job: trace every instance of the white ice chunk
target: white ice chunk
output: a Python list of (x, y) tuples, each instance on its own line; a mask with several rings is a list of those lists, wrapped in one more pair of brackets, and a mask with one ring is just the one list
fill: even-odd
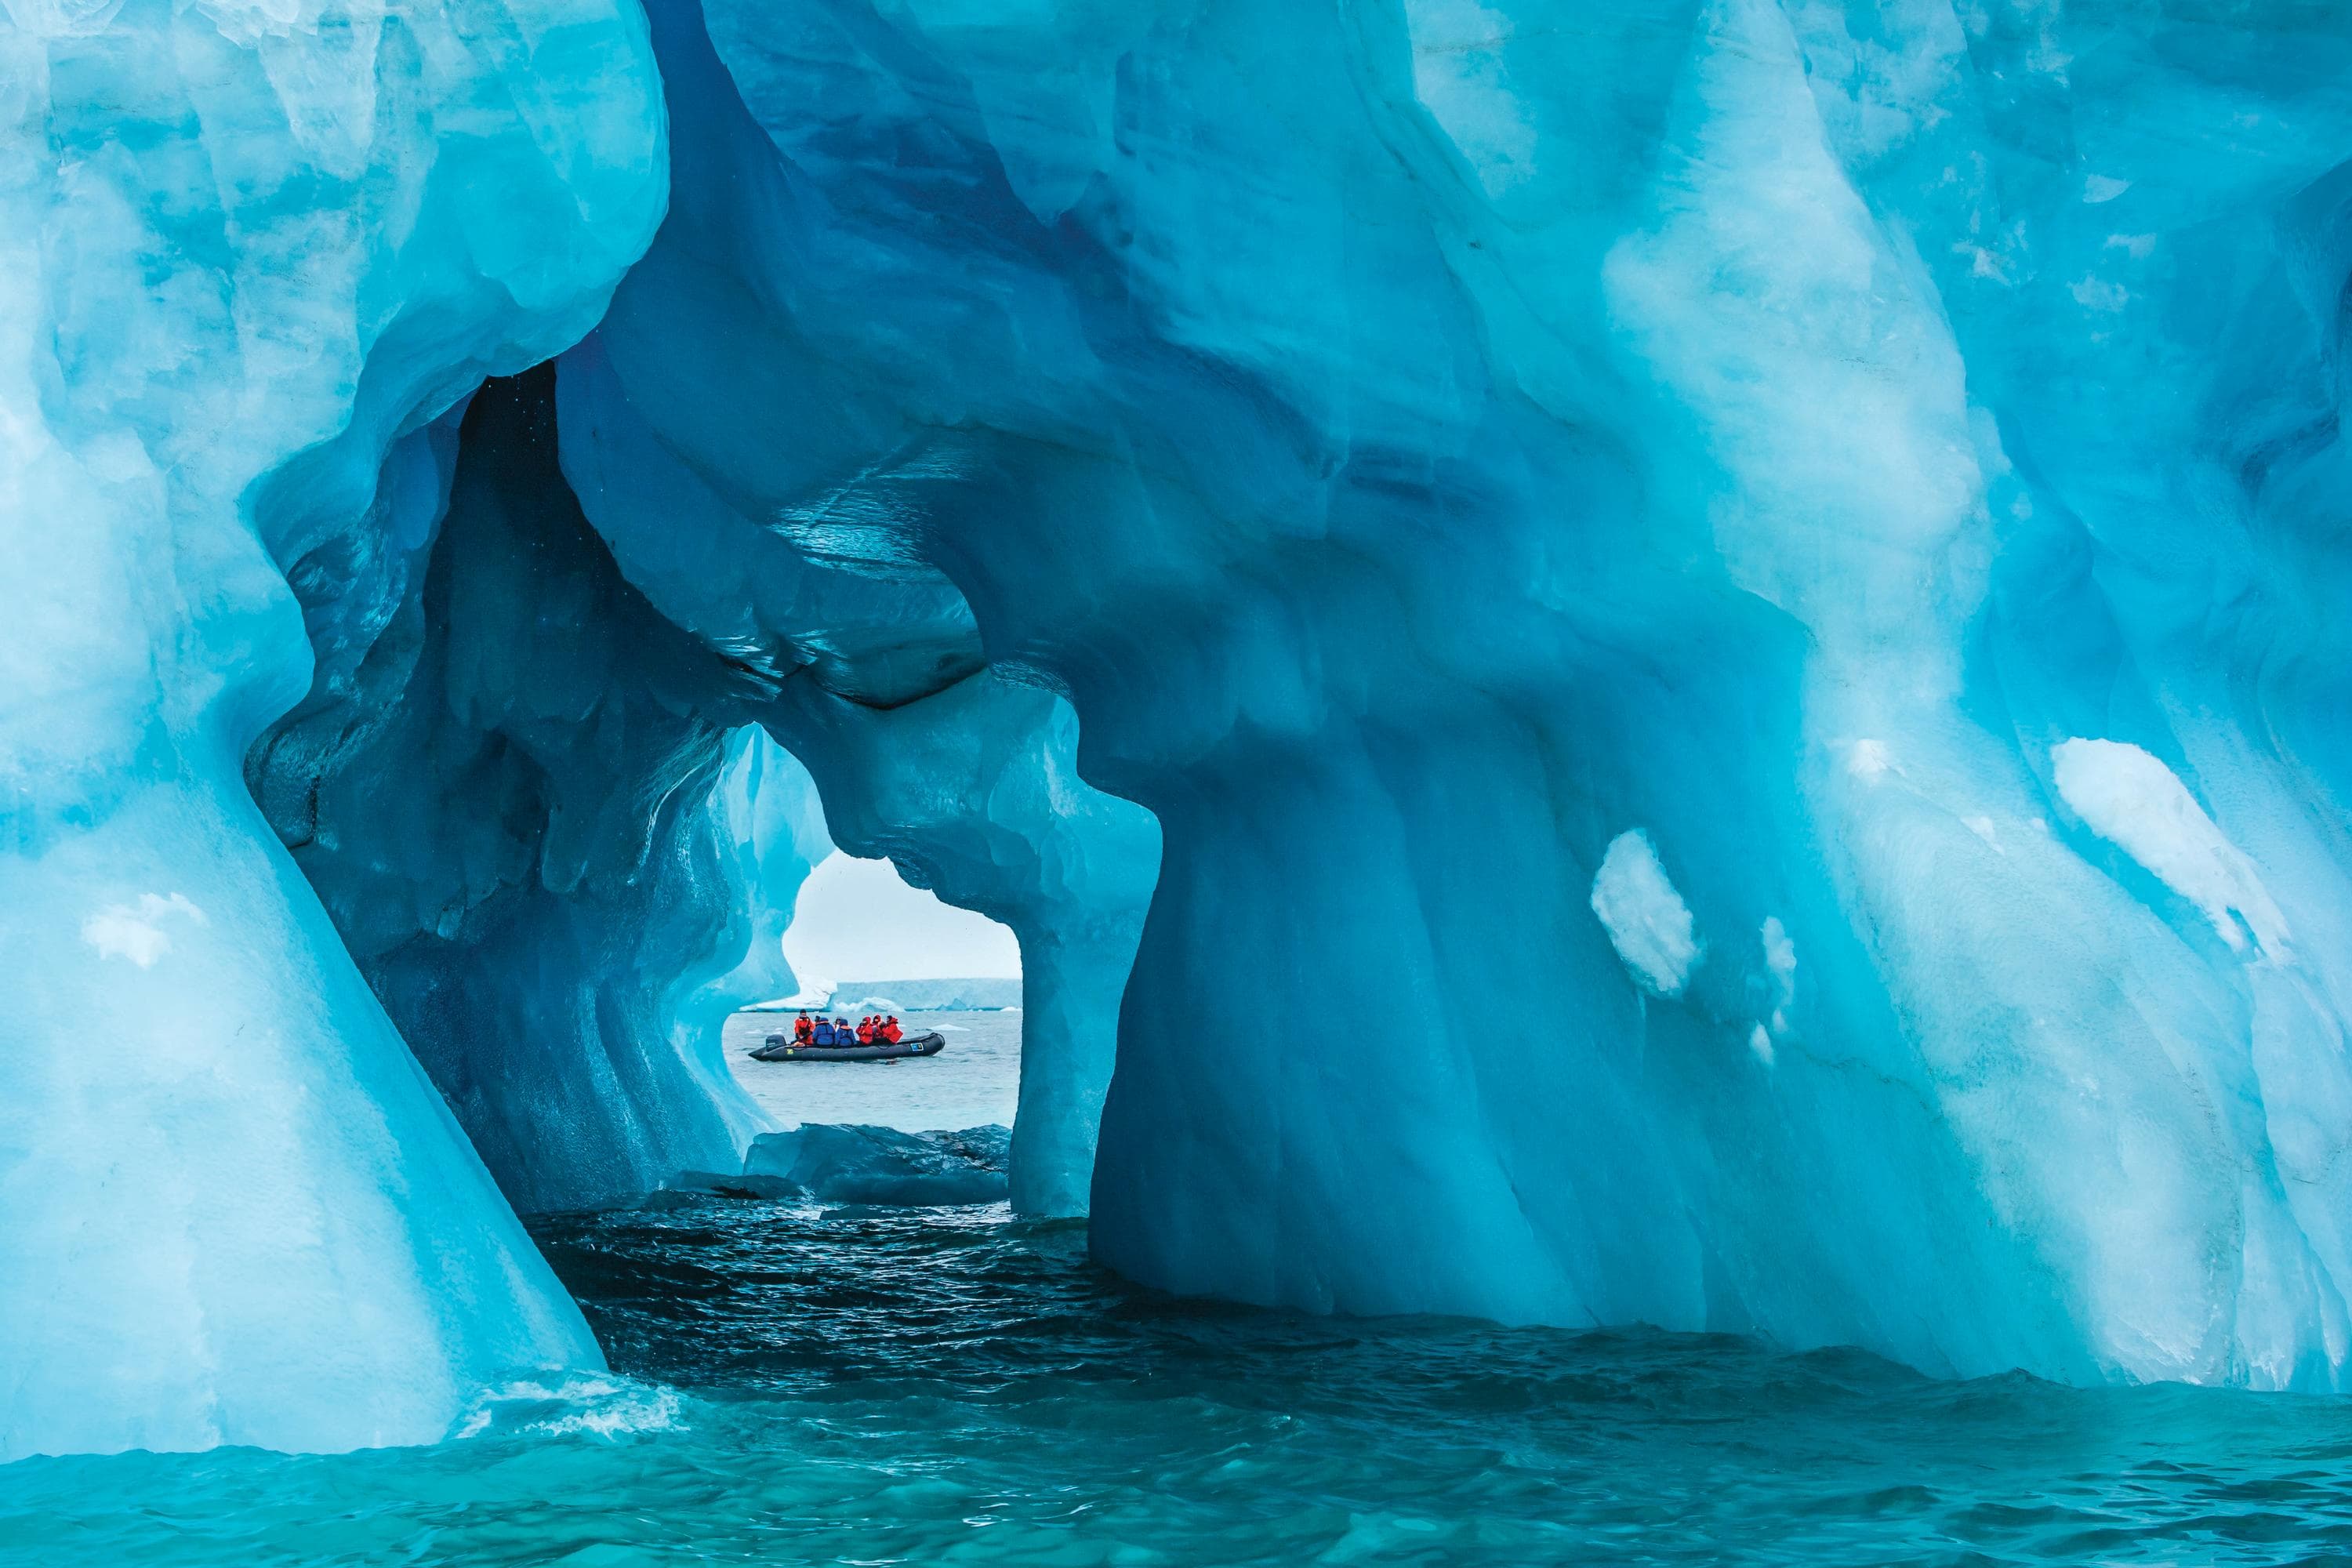
[(185, 896), (177, 892), (169, 895), (143, 894), (134, 903), (110, 905), (89, 917), (81, 927), (82, 939), (103, 957), (123, 957), (142, 969), (150, 968), (171, 949), (171, 937), (160, 922), (172, 916), (186, 919), (200, 926), (208, 923), (203, 910)]
[(2116, 844), (2177, 893), (2195, 903), (2231, 949), (2242, 952), (2248, 932), (2265, 954), (2283, 959), (2288, 934), (2284, 920), (2248, 857), (2226, 837), (2166, 763), (2135, 744), (2074, 737), (2053, 749), (2053, 773), (2061, 795), (2092, 830)]
[(1634, 829), (1619, 834), (1610, 844), (1593, 882), (1591, 903), (1620, 956), (1649, 991), (1664, 997), (1680, 995), (1701, 949), (1695, 936), (1693, 916), (1665, 872), (1645, 831)]
[(1797, 959), (1794, 943), (1778, 916), (1767, 916), (1761, 925), (1760, 939), (1767, 969), (1773, 980), (1775, 999), (1769, 1021), (1771, 1034), (1784, 1034), (1789, 1028), (1788, 1010), (1794, 1004)]

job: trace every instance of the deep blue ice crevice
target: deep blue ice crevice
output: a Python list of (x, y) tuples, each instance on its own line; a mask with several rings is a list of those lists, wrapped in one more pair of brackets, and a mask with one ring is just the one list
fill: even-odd
[[(557, 462), (553, 366), (486, 384), (465, 410), (447, 504), (424, 567), (404, 573), (409, 596), (344, 684), (323, 680), (250, 754), (253, 791), (324, 901), (347, 945), (513, 1204), (529, 1212), (574, 1208), (649, 1191), (679, 1168), (730, 1167), (765, 1121), (724, 1067), (719, 1033), (731, 1007), (791, 987), (778, 942), (800, 881), (827, 849), (805, 773), (740, 731), (773, 683), (714, 654), (664, 619), (625, 581), (581, 513)], [(329, 646), (368, 598), (362, 580), (304, 574), (315, 635)]]
[(647, 237), (666, 198), (661, 110), (641, 16), (599, 0), (461, 4), (408, 13), (322, 4), (272, 20), (200, 8), (17, 8), (0, 26), (0, 160), (11, 172), (0, 212), (0, 647), (8, 695), (0, 710), (0, 933), (11, 989), (0, 1059), (0, 1460), (31, 1452), (247, 1444), (323, 1449), (439, 1436), (478, 1383), (510, 1366), (599, 1364), (596, 1348), (247, 795), (239, 767), (247, 742), (305, 691), (312, 652), (286, 572), (337, 537), (400, 552), (386, 532), (420, 525), (413, 489), (370, 507), (388, 452), (492, 370), (520, 369), (578, 337)]
[[(774, 696), (749, 711), (805, 766), (822, 797), (830, 841), (856, 855), (890, 858), (908, 881), (1010, 926), (1023, 949), (1023, 1078), (1010, 1165), (1012, 1203), (1023, 1214), (1084, 1214), (1122, 992), (1158, 868), (1158, 829), (1147, 811), (1091, 788), (1077, 773), (1076, 715), (1056, 693), (1006, 679), (989, 666), (961, 592), (907, 547), (864, 553), (855, 530), (812, 534), (754, 522), (679, 458), (709, 405), (634, 396), (602, 330), (560, 363), (563, 464), (587, 515), (611, 546), (619, 569), (673, 622), (734, 663), (773, 676)], [(610, 331), (642, 331), (641, 311), (725, 326), (640, 285), (607, 321)]]

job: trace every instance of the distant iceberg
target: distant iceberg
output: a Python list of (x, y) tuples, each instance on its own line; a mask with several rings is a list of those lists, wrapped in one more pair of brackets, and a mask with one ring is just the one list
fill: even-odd
[(831, 1005), (835, 989), (829, 982), (812, 979), (801, 989), (787, 996), (746, 1005), (740, 1011), (754, 1012), (793, 1011), (807, 1008), (825, 1008)]
[(906, 979), (845, 982), (830, 991), (826, 1005), (835, 996), (844, 999), (840, 1005), (854, 1010), (904, 1014), (913, 1012), (1017, 1010), (1023, 999), (1023, 981), (1016, 978)]

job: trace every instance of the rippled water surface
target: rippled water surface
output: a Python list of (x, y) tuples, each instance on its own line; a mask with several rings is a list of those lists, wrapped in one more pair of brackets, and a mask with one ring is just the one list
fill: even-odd
[(537, 1228), (625, 1376), (520, 1391), (475, 1417), (479, 1435), (432, 1448), (303, 1458), (249, 1453), (29, 1461), (0, 1469), (0, 1562), (14, 1563), (1964, 1563), (2044, 1561), (2271, 1563), (2352, 1560), (2352, 1404), (2178, 1388), (2075, 1391), (2014, 1378), (1939, 1384), (1851, 1352), (1784, 1356), (1731, 1338), (1517, 1330), (1442, 1320), (1344, 1322), (1176, 1302), (1126, 1288), (1087, 1264), (1081, 1230), (1022, 1226), (999, 1210), (847, 1213), (698, 1198), (667, 1209), (570, 1217)]
[[(2352, 1563), (2352, 1402), (2170, 1388), (2079, 1392), (2016, 1378), (1940, 1384), (1852, 1352), (1786, 1356), (1733, 1338), (1521, 1330), (1442, 1320), (1345, 1322), (1180, 1302), (1129, 1288), (1087, 1263), (1083, 1229), (1016, 1224), (1003, 1209), (865, 1212), (690, 1197), (664, 1207), (539, 1221), (533, 1229), (605, 1344), (616, 1373), (519, 1381), (460, 1424), (468, 1435), (437, 1447), (304, 1458), (249, 1452), (36, 1461), (0, 1468), (0, 1564), (566, 1564), (572, 1568), (703, 1563), (1125, 1564), (1980, 1563)], [(914, 1129), (1007, 1120), (1018, 1078), (1018, 1015), (937, 1016), (958, 1026), (942, 1058), (893, 1065), (744, 1063), (771, 1018), (737, 1018), (727, 1037), (736, 1072), (780, 1121), (866, 1121)]]

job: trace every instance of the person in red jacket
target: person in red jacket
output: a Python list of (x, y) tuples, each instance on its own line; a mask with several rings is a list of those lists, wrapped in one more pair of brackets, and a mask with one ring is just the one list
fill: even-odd
[(875, 1019), (870, 1016), (861, 1019), (856, 1030), (856, 1041), (861, 1046), (869, 1046), (874, 1043), (875, 1026)]
[(888, 1016), (877, 1031), (878, 1038), (885, 1043), (894, 1045), (901, 1042), (902, 1033), (898, 1021), (895, 1016)]
[(812, 1042), (814, 1033), (814, 1026), (811, 1016), (806, 1011), (803, 1011), (798, 1016), (793, 1027), (793, 1032), (796, 1044), (806, 1045)]

